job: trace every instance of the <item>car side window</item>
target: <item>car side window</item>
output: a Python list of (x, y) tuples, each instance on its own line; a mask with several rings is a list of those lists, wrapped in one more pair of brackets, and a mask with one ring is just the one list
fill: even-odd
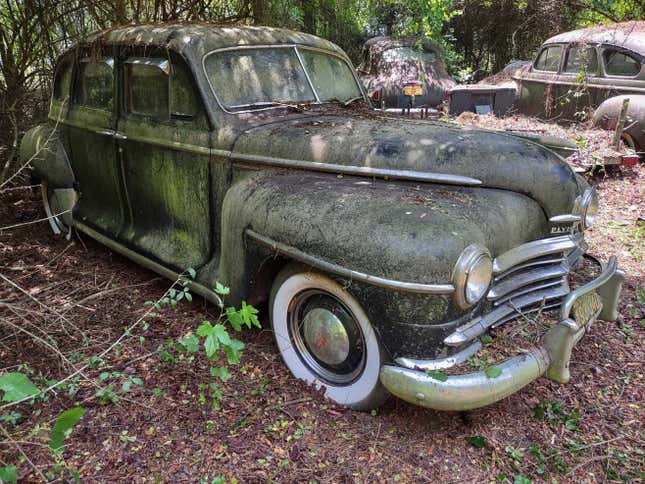
[(69, 61), (64, 61), (59, 64), (54, 78), (53, 95), (54, 99), (62, 101), (68, 97), (70, 93), (72, 74), (72, 63)]
[(197, 115), (200, 111), (198, 100), (185, 67), (178, 63), (171, 65), (167, 59), (130, 58), (126, 63), (126, 101), (128, 113), (151, 117), (161, 121), (167, 121), (171, 119), (191, 119)]
[(625, 52), (613, 49), (606, 49), (603, 54), (606, 73), (611, 76), (620, 76), (631, 77), (637, 75), (641, 69), (641, 64), (636, 58)]
[(543, 71), (557, 72), (559, 68), (562, 51), (562, 46), (550, 46), (543, 49), (540, 53), (534, 65), (535, 69)]
[(564, 72), (573, 73), (598, 74), (598, 60), (596, 51), (594, 47), (573, 46), (568, 49), (564, 70)]
[(111, 111), (113, 106), (114, 90), (114, 74), (113, 70), (114, 62), (112, 58), (106, 58), (97, 60), (89, 59), (81, 59), (79, 66), (79, 72), (75, 88), (74, 100), (77, 104), (92, 108)]

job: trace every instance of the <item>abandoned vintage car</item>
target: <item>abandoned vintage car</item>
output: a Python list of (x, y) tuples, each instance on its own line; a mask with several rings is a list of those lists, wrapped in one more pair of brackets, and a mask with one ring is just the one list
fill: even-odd
[[(623, 138), (628, 146), (639, 152), (645, 152), (645, 20), (597, 26), (556, 35), (545, 41), (530, 68), (517, 71), (513, 77), (518, 86), (517, 97), (517, 107), (523, 113), (556, 118), (575, 119), (578, 114), (590, 108), (598, 108), (593, 119), (595, 125), (613, 129), (618, 120), (624, 99), (629, 98)], [(614, 98), (624, 96), (619, 100)]]
[(370, 39), (364, 44), (362, 51), (362, 61), (358, 68), (360, 78), (368, 94), (377, 106), (392, 110), (428, 108), (434, 108), (443, 102), (446, 91), (456, 84), (447, 72), (442, 48), (435, 42), (429, 39), (417, 36), (394, 38), (381, 36)]
[[(585, 252), (584, 230), (593, 226), (598, 205), (596, 193), (554, 153), (529, 141), (500, 133), (456, 127), (427, 120), (402, 119), (374, 113), (346, 55), (336, 45), (316, 37), (281, 29), (178, 24), (118, 27), (98, 34), (62, 55), (56, 67), (49, 122), (28, 132), (21, 144), (21, 159), (30, 160), (41, 182), (45, 208), (55, 232), (78, 230), (139, 263), (172, 279), (192, 267), (197, 273), (191, 289), (217, 303), (213, 288), (217, 280), (230, 287), (230, 303), (268, 301), (276, 344), (286, 365), (296, 377), (324, 389), (329, 399), (356, 409), (373, 408), (390, 393), (417, 404), (447, 411), (474, 408), (505, 398), (541, 375), (566, 383), (571, 350), (595, 319), (615, 320), (623, 275), (612, 256), (595, 277), (574, 289), (568, 282)], [(491, 379), (483, 372), (468, 372), (437, 379), (426, 372), (458, 365), (482, 348), (479, 338), (494, 326), (513, 323), (520, 314), (553, 310), (559, 319), (534, 349), (499, 363), (500, 375)]]

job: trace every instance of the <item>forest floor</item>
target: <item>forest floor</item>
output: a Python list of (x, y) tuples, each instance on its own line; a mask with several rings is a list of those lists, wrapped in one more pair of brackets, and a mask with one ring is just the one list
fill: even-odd
[[(596, 226), (587, 233), (591, 254), (603, 259), (614, 253), (627, 273), (619, 322), (598, 322), (574, 350), (571, 366), (572, 381), (564, 386), (541, 378), (510, 397), (487, 408), (462, 413), (434, 412), (391, 398), (377, 411), (364, 414), (335, 406), (290, 376), (276, 349), (263, 311), (260, 318), (265, 329), (242, 332), (241, 338), (246, 345), (241, 364), (232, 368), (233, 378), (221, 386), (223, 395), (219, 412), (199, 401), (209, 379), (207, 361), (183, 356), (172, 362), (159, 357), (164, 341), (194, 332), (199, 322), (218, 319), (219, 309), (199, 298), (159, 311), (158, 318), (147, 317), (104, 357), (89, 359), (90, 367), (42, 400), (10, 408), (15, 423), (8, 417), (0, 421), (12, 438), (0, 441), (0, 466), (18, 462), (20, 480), (65, 479), (73, 468), (84, 482), (253, 482), (264, 481), (351, 482), (355, 481), (516, 482), (599, 482), (643, 480), (644, 329), (645, 281), (644, 205), (645, 167), (641, 166), (591, 178), (601, 197), (601, 212)], [(44, 216), (37, 188), (0, 191), (0, 314), (0, 365), (0, 372), (21, 370), (42, 388), (69, 374), (69, 362), (78, 365), (108, 348), (150, 309), (145, 302), (158, 300), (171, 284), (83, 235), (74, 233), (71, 242), (51, 234), (47, 223), (30, 223)], [(49, 432), (58, 413), (79, 404), (88, 410), (69, 438), (62, 459), (54, 462), (47, 448)], [(129, 379), (132, 387), (114, 402), (96, 394), (109, 385), (116, 390)], [(25, 337), (17, 328), (27, 329), (41, 339)]]

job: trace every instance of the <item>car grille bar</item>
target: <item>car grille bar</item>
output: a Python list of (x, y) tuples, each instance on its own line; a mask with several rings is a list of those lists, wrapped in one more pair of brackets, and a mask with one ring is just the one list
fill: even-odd
[(557, 308), (561, 305), (563, 300), (570, 292), (567, 276), (587, 249), (587, 245), (580, 234), (541, 239), (524, 244), (500, 255), (493, 262), (494, 280), (486, 296), (488, 312), (459, 327), (444, 339), (445, 344), (451, 346), (459, 346), (476, 338), (486, 332), (489, 328), (498, 326), (525, 314)]

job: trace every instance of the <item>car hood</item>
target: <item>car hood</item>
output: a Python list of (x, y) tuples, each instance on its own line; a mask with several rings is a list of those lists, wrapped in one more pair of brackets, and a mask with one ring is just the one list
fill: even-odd
[(371, 114), (305, 116), (268, 123), (245, 130), (234, 143), (232, 156), (242, 155), (248, 160), (255, 156), (276, 158), (282, 160), (309, 161), (331, 164), (465, 176), (481, 180), (483, 186), (508, 190), (526, 195), (538, 202), (548, 216), (570, 213), (576, 197), (583, 189), (571, 168), (555, 153), (536, 143), (499, 132), (459, 127), (445, 123), (422, 120), (411, 120), (375, 115)]

